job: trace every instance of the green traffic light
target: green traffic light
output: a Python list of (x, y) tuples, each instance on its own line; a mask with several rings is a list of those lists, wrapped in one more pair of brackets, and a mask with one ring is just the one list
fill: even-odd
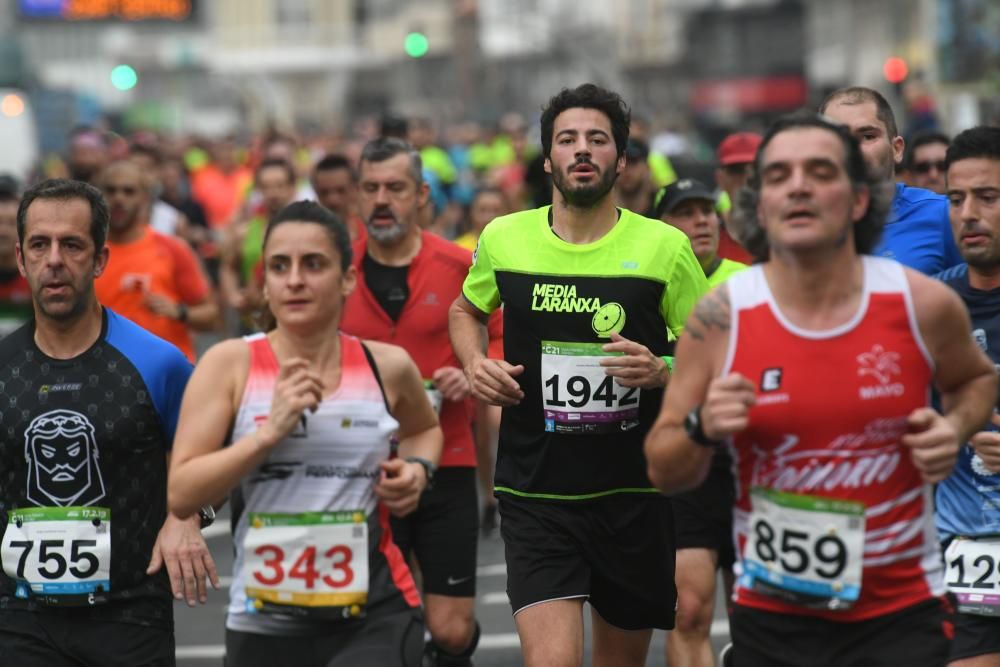
[(407, 55), (413, 58), (420, 58), (427, 54), (429, 47), (429, 40), (423, 33), (417, 32), (412, 32), (406, 35), (404, 43), (404, 49)]
[(124, 91), (130, 90), (136, 86), (138, 81), (138, 75), (135, 69), (128, 65), (122, 64), (113, 68), (111, 72), (111, 82), (114, 87), (119, 90)]

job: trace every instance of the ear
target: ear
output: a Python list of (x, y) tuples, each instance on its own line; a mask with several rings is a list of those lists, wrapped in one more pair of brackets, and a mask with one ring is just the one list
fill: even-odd
[(543, 168), (545, 173), (552, 174), (552, 166), (550, 158), (546, 157), (543, 162)]
[(20, 242), (15, 242), (15, 248), (16, 262), (18, 270), (21, 276), (26, 278), (27, 274), (21, 244)]
[(94, 274), (95, 278), (101, 276), (105, 270), (107, 266), (110, 254), (109, 248), (105, 245), (97, 255), (95, 258), (94, 269)]
[(418, 189), (417, 196), (418, 208), (423, 208), (428, 203), (430, 196), (430, 185), (425, 181), (420, 184)]
[(871, 192), (866, 186), (854, 192), (852, 197), (851, 214), (852, 223), (857, 223), (864, 217), (868, 210), (871, 199)]
[(357, 284), (357, 272), (356, 268), (353, 264), (343, 273), (342, 282), (342, 293), (345, 298), (352, 294)]
[(901, 136), (896, 136), (891, 143), (893, 151), (894, 165), (900, 165), (903, 161), (905, 146), (905, 139)]
[(624, 170), (627, 163), (627, 159), (624, 153), (617, 159), (616, 166), (616, 174), (620, 175)]

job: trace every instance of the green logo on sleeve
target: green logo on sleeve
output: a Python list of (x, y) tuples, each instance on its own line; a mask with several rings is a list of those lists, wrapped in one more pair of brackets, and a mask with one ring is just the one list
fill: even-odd
[(601, 338), (609, 338), (612, 333), (619, 333), (623, 330), (625, 323), (625, 312), (622, 306), (615, 302), (605, 303), (595, 313), (592, 320), (592, 327), (595, 333)]

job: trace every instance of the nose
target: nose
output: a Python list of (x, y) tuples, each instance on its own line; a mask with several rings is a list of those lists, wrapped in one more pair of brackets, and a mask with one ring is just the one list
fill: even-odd
[(387, 186), (383, 185), (379, 185), (374, 194), (374, 201), (377, 206), (384, 206), (388, 204), (389, 200), (389, 191)]
[(804, 168), (796, 167), (792, 172), (788, 179), (788, 183), (791, 189), (790, 196), (801, 196), (811, 192), (811, 182)]
[(46, 258), (46, 264), (50, 267), (58, 267), (63, 264), (61, 246), (58, 242), (55, 242), (50, 245)]
[(964, 197), (959, 207), (959, 215), (961, 220), (966, 221), (974, 221), (978, 220), (980, 216), (979, 207), (975, 197), (970, 194)]
[(711, 215), (710, 213), (703, 210), (699, 209), (694, 211), (694, 216), (693, 221), (696, 226), (700, 227), (707, 226), (710, 221)]
[(291, 288), (303, 285), (303, 274), (300, 262), (292, 261), (287, 277), (288, 284)]

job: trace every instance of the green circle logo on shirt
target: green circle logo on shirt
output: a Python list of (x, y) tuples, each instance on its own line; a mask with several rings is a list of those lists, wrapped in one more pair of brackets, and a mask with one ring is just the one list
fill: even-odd
[(595, 312), (592, 321), (592, 327), (595, 333), (601, 338), (609, 338), (612, 333), (619, 333), (623, 330), (625, 323), (625, 311), (619, 303), (611, 302), (603, 305)]

